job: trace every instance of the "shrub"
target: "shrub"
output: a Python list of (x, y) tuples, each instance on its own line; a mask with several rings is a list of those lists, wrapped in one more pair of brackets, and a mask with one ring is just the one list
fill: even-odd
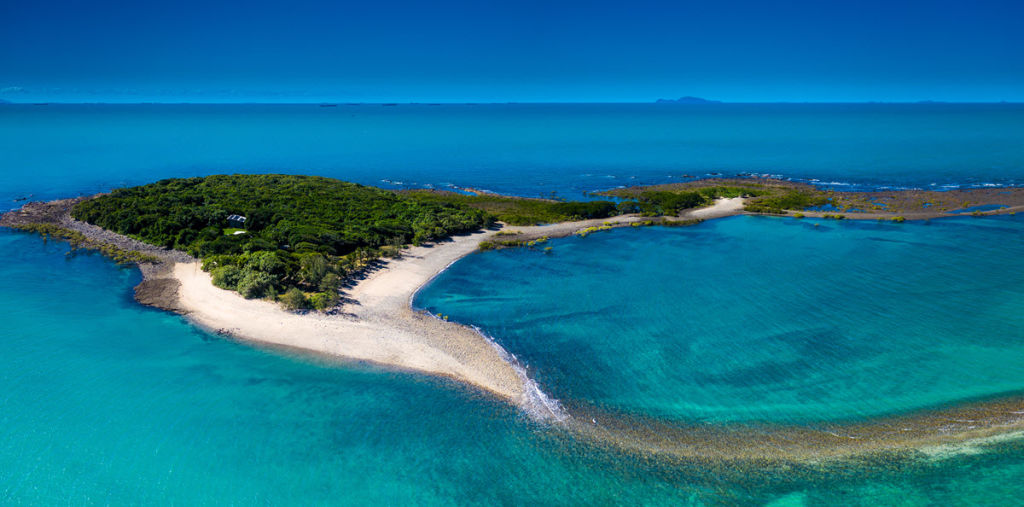
[(260, 271), (251, 270), (247, 268), (242, 271), (243, 275), (237, 284), (237, 291), (244, 297), (248, 299), (257, 298), (265, 296), (273, 287), (275, 280), (270, 274)]
[(241, 277), (241, 270), (236, 266), (230, 265), (218, 267), (213, 269), (212, 274), (212, 283), (216, 286), (228, 290), (235, 290)]
[(333, 273), (329, 273), (324, 276), (320, 282), (319, 287), (320, 291), (337, 291), (341, 284), (342, 280), (337, 274)]
[(704, 204), (712, 200), (696, 191), (669, 192), (667, 191), (645, 191), (640, 194), (640, 199), (643, 203), (647, 203), (656, 207), (661, 214), (668, 215), (673, 215), (677, 214), (682, 210), (696, 207)]
[(283, 294), (280, 299), (285, 308), (291, 310), (297, 310), (307, 308), (309, 303), (304, 293), (300, 290), (293, 287)]
[(791, 190), (782, 195), (767, 197), (762, 197), (747, 203), (744, 208), (748, 211), (767, 213), (781, 213), (785, 210), (801, 210), (813, 206), (820, 206), (828, 203), (826, 195), (815, 192), (798, 190)]
[(390, 245), (386, 245), (388, 246), (383, 246), (380, 250), (383, 257), (388, 258), (400, 258), (402, 252), (400, 247)]
[(318, 253), (310, 253), (302, 256), (300, 262), (300, 275), (307, 284), (314, 286), (318, 285), (328, 272), (328, 264), (326, 258), (322, 255)]
[(577, 219), (604, 218), (614, 215), (617, 211), (616, 203), (608, 201), (600, 201), (578, 202), (560, 202), (555, 204), (551, 207), (554, 212), (568, 217)]
[(326, 291), (312, 294), (310, 297), (310, 303), (313, 308), (319, 311), (324, 311), (334, 307), (338, 303), (339, 299), (338, 295), (336, 291)]
[(279, 272), (283, 269), (284, 264), (278, 257), (276, 252), (268, 251), (259, 251), (251, 254), (245, 267), (265, 273), (274, 273)]

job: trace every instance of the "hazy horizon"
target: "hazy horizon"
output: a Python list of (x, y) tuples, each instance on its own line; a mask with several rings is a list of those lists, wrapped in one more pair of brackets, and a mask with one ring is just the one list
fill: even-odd
[[(59, 105), (63, 104), (124, 105), (284, 105), (458, 105), (469, 105), (538, 104), (564, 105), (577, 104), (656, 104), (659, 98), (646, 101), (430, 101), (408, 100), (384, 101), (347, 101), (343, 100), (275, 101), (243, 100), (235, 101), (157, 100), (147, 101), (110, 100), (96, 101), (43, 100), (39, 101), (16, 101), (8, 99), (0, 99), (11, 105)], [(698, 103), (661, 104), (669, 107), (678, 106), (700, 106), (758, 104), (920, 104), (1024, 104), (1024, 100), (1017, 101), (1001, 100), (979, 101), (950, 101), (929, 99), (897, 101), (869, 100), (863, 101), (719, 101), (715, 99), (707, 99), (715, 101), (704, 104)]]

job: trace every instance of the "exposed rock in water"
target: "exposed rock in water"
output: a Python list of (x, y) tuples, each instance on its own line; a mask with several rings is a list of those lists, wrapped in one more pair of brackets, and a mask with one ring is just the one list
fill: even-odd
[(180, 313), (183, 309), (179, 306), (178, 299), (178, 292), (180, 288), (180, 282), (171, 278), (157, 278), (153, 279), (145, 279), (140, 284), (135, 287), (135, 299), (141, 304)]

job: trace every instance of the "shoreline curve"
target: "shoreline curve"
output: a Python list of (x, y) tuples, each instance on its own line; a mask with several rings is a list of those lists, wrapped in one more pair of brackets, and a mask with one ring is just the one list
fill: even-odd
[[(414, 311), (411, 304), (417, 292), (456, 261), (478, 250), (480, 242), (497, 237), (498, 230), (486, 230), (404, 250), (401, 257), (370, 273), (348, 290), (341, 315), (301, 314), (287, 311), (272, 302), (245, 299), (236, 293), (213, 286), (209, 273), (201, 270), (198, 261), (176, 262), (161, 269), (143, 269), (145, 280), (139, 289), (152, 286), (167, 299), (168, 285), (176, 287), (174, 297), (160, 306), (180, 313), (199, 326), (241, 340), (302, 350), (328, 356), (368, 362), (449, 378), (472, 385), (518, 406), (535, 418), (561, 420), (566, 417), (554, 400), (549, 399), (527, 375), (514, 356), (477, 329), (437, 318), (425, 312)], [(515, 227), (517, 239), (569, 236), (583, 229), (610, 223), (615, 227), (643, 221), (642, 217), (624, 216), (613, 219), (597, 219), (536, 226)], [(742, 198), (721, 200), (711, 207), (691, 211), (683, 220), (716, 218), (742, 213)]]
[[(598, 410), (574, 409), (572, 414), (542, 392), (514, 356), (477, 328), (446, 321), (411, 307), (417, 292), (459, 259), (478, 250), (479, 242), (497, 238), (498, 229), (457, 236), (448, 240), (404, 250), (401, 257), (368, 274), (348, 290), (342, 315), (294, 314), (269, 301), (247, 299), (213, 285), (196, 260), (180, 252), (154, 247), (72, 219), (68, 212), (80, 198), (47, 203), (29, 203), (45, 208), (46, 222), (78, 231), (96, 240), (147, 252), (163, 259), (163, 264), (139, 264), (144, 280), (135, 288), (138, 302), (179, 313), (201, 328), (242, 341), (369, 363), (453, 379), (513, 404), (537, 420), (559, 423), (553, 427), (565, 433), (626, 451), (681, 460), (728, 462), (805, 462), (888, 453), (914, 452), (928, 456), (953, 453), (992, 441), (1024, 437), (1024, 397), (1016, 396), (998, 401), (962, 403), (956, 406), (852, 424), (824, 423), (810, 427), (759, 425), (681, 426), (665, 421), (625, 418)], [(625, 216), (537, 226), (510, 227), (518, 240), (569, 236), (589, 227), (622, 227), (650, 220), (641, 216)], [(710, 207), (692, 210), (668, 221), (705, 220), (743, 214), (743, 198), (720, 199)]]

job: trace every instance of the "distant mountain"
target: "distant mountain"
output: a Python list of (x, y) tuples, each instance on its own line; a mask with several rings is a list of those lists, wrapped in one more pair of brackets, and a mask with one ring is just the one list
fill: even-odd
[(685, 96), (678, 99), (658, 99), (655, 103), (664, 104), (718, 104), (723, 102), (716, 100), (710, 100), (698, 97), (689, 96)]

